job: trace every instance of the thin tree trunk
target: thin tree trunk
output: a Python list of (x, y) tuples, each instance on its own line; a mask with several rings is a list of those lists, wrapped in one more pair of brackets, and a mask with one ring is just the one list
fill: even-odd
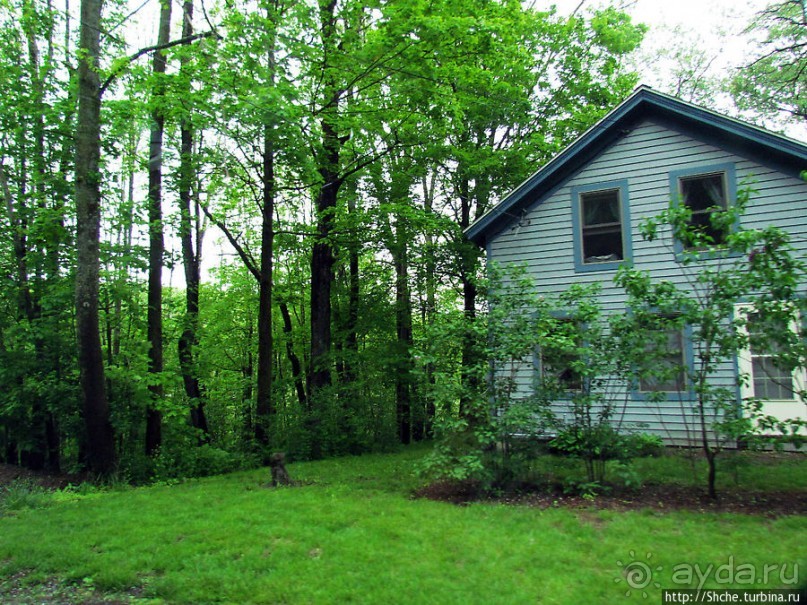
[[(153, 56), (153, 66), (152, 70), (155, 80), (152, 98), (154, 105), (151, 118), (152, 122), (149, 150), (149, 183), (148, 187), (149, 233), (148, 325), (149, 355), (149, 373), (153, 376), (149, 386), (150, 402), (146, 412), (146, 431), (145, 450), (148, 455), (154, 455), (162, 443), (162, 418), (158, 406), (163, 397), (163, 389), (160, 378), (164, 365), (162, 334), (162, 272), (164, 252), (164, 235), (162, 211), (162, 186), (163, 144), (165, 116), (161, 105), (165, 87), (161, 80), (166, 70), (166, 57), (162, 51), (156, 51)], [(169, 42), (172, 1), (161, 2), (161, 9), (157, 45), (163, 45)]]
[(259, 287), (258, 342), (258, 371), (255, 434), (257, 442), (264, 447), (269, 444), (269, 431), (275, 410), (272, 404), (273, 366), (273, 329), (272, 314), (274, 218), (274, 158), (273, 135), (271, 126), (265, 125), (264, 132), (263, 167), (262, 182), (263, 190), (261, 248), (261, 261)]
[[(355, 365), (358, 358), (358, 328), (360, 293), (360, 245), (358, 241), (358, 233), (352, 233), (348, 239), (348, 298), (347, 321), (345, 328), (344, 361), (343, 383), (348, 399), (353, 399), (356, 395), (353, 391), (357, 377), (357, 373)], [(356, 215), (357, 208), (356, 201), (357, 193), (353, 186), (348, 199), (348, 213), (352, 216)], [(353, 221), (354, 228), (358, 225), (358, 221)]]
[[(0, 157), (0, 186), (4, 200), (12, 233), (12, 244), (15, 260), (17, 295), (17, 315), (19, 319), (27, 321), (36, 335), (38, 329), (33, 324), (39, 315), (38, 306), (34, 301), (34, 296), (38, 289), (32, 287), (28, 266), (28, 233), (29, 227), (27, 219), (28, 210), (24, 202), (25, 192), (21, 191), (16, 206), (2, 159)], [(25, 466), (34, 470), (44, 469), (48, 456), (48, 442), (46, 432), (46, 412), (40, 397), (34, 396), (31, 401), (30, 421), (27, 433), (27, 445), (19, 453), (19, 457)], [(34, 336), (34, 342), (37, 365), (43, 368), (44, 362), (43, 348), (44, 344), (42, 338)], [(24, 379), (19, 377), (19, 389), (24, 390)]]
[[(201, 250), (201, 229), (191, 210), (191, 202), (193, 198), (193, 182), (195, 177), (193, 162), (193, 133), (190, 117), (182, 119), (180, 130), (180, 158), (178, 195), (180, 204), (180, 224), (179, 228), (186, 286), (186, 306), (182, 332), (178, 341), (178, 352), (185, 393), (190, 403), (190, 416), (192, 426), (201, 432), (203, 442), (208, 439), (209, 429), (204, 408), (205, 404), (196, 366), (196, 357), (195, 348), (198, 344), (198, 329)], [(192, 35), (193, 0), (186, 0), (183, 5), (183, 22), (182, 37), (187, 38)], [(184, 70), (189, 59), (183, 55), (180, 70)], [(196, 231), (196, 246), (194, 250), (194, 231)]]
[[(435, 250), (435, 240), (430, 230), (425, 233), (425, 273), (426, 305), (424, 310), (423, 323), (428, 326), (432, 326), (436, 316), (436, 293), (437, 289), (436, 278), (437, 264)], [(434, 423), (436, 415), (436, 404), (433, 396), (428, 396), (425, 405), (425, 419), (424, 436), (428, 438), (433, 437), (434, 431)], [(423, 176), (424, 208), (429, 215), (433, 213), (436, 173), (432, 175), (430, 184), (427, 177)], [(429, 384), (434, 384), (434, 363), (429, 363), (426, 368), (426, 379)]]
[[(121, 252), (124, 257), (128, 257), (131, 253), (133, 242), (134, 210), (134, 186), (135, 182), (134, 169), (134, 159), (137, 154), (137, 141), (134, 137), (130, 140), (131, 146), (129, 150), (131, 163), (126, 178), (126, 188), (122, 195), (122, 229), (120, 234), (121, 242)], [(121, 349), (121, 340), (123, 320), (122, 297), (118, 295), (114, 301), (114, 322), (111, 347), (112, 347), (112, 359), (118, 359)], [(122, 262), (115, 277), (121, 283), (125, 283), (128, 278), (128, 268)]]
[[(476, 305), (477, 289), (474, 280), (477, 265), (476, 252), (471, 243), (461, 233), (458, 245), (459, 249), (460, 271), (463, 295), (463, 311), (467, 321), (473, 321), (476, 316)], [(460, 402), (460, 415), (474, 421), (470, 403), (473, 398), (472, 393), (481, 387), (473, 368), (479, 362), (472, 330), (468, 330), (463, 340), (462, 351), (463, 395)], [(462, 232), (471, 224), (471, 209), (470, 184), (467, 176), (460, 176), (458, 191), (461, 205), (459, 227)]]
[(293, 336), (293, 327), (287, 303), (281, 299), (279, 306), (283, 320), (283, 329), (286, 339), (286, 348), (287, 356), (291, 365), (296, 394), (302, 411), (307, 408), (307, 401), (304, 382), (301, 362), (294, 349)]
[[(32, 168), (30, 192), (36, 201), (36, 209), (32, 219), (33, 232), (55, 233), (55, 229), (42, 229), (42, 223), (50, 220), (47, 210), (45, 185), (46, 175), (45, 108), (44, 98), (45, 82), (40, 63), (40, 54), (33, 22), (35, 13), (33, 7), (28, 6), (23, 9), (31, 10), (31, 15), (22, 20), (25, 25), (29, 59), (29, 69), (32, 86), (31, 132), (34, 146), (31, 158)], [(30, 290), (27, 320), (34, 329), (34, 345), (37, 367), (46, 373), (50, 367), (46, 343), (41, 330), (33, 325), (42, 317), (43, 273), (43, 260), (49, 257), (50, 243), (43, 236), (34, 236), (28, 242), (33, 254), (33, 277), (25, 287)], [(55, 463), (57, 464), (48, 470), (58, 471), (58, 443), (53, 425), (53, 415), (42, 398), (34, 397), (32, 401), (31, 422), (31, 446), (27, 454), (27, 466), (38, 470)], [(58, 242), (54, 241), (52, 246), (58, 249)]]
[(396, 222), (396, 236), (397, 242), (394, 262), (396, 274), (396, 331), (398, 347), (398, 370), (396, 374), (396, 411), (399, 439), (401, 443), (408, 444), (414, 438), (422, 439), (422, 430), (415, 431), (415, 425), (412, 413), (412, 378), (411, 374), (412, 366), (410, 358), (413, 343), (412, 322), (412, 309), (409, 282), (409, 271), (407, 231), (403, 225), (399, 224), (402, 220), (400, 216)]
[(98, 303), (99, 280), (100, 184), (100, 79), (96, 70), (100, 58), (101, 0), (82, 0), (78, 56), (78, 72), (79, 104), (76, 129), (75, 185), (76, 189), (76, 317), (78, 356), (83, 402), (83, 411), (86, 430), (84, 449), (89, 470), (101, 474), (111, 473), (116, 465), (114, 439), (105, 387), (103, 361), (99, 330)]
[(246, 350), (246, 358), (242, 360), (242, 368), (243, 388), (242, 392), (243, 432), (245, 443), (251, 443), (254, 438), (254, 426), (252, 414), (253, 384), (254, 365), (252, 349), (253, 343), (253, 322), (252, 317), (248, 318)]
[[(258, 272), (259, 292), (258, 331), (258, 367), (255, 430), (255, 440), (265, 451), (271, 441), (270, 434), (276, 410), (272, 400), (274, 354), (273, 331), (273, 284), (274, 256), (275, 170), (275, 127), (267, 122), (263, 129), (261, 223), (261, 250), (260, 267)], [(266, 50), (268, 86), (275, 87), (275, 56), (276, 32), (274, 27), (279, 17), (278, 5), (266, 6), (266, 21), (272, 29), (267, 33), (270, 37)]]

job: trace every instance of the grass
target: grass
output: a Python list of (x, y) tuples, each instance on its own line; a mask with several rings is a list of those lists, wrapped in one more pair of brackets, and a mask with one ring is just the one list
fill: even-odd
[[(427, 450), (413, 447), (399, 454), (366, 456), (289, 465), (291, 475), (306, 484), (293, 488), (267, 489), (268, 470), (244, 472), (168, 485), (118, 491), (58, 493), (45, 508), (20, 510), (0, 518), (0, 579), (28, 569), (27, 582), (36, 584), (56, 578), (97, 592), (134, 593), (133, 603), (326, 603), (433, 604), (603, 603), (642, 602), (660, 602), (660, 588), (680, 588), (673, 581), (673, 568), (682, 565), (750, 565), (762, 570), (764, 565), (789, 565), (783, 579), (790, 580), (795, 562), (801, 564), (801, 583), (807, 578), (807, 560), (803, 559), (807, 516), (773, 518), (687, 512), (622, 512), (552, 508), (544, 510), (488, 504), (461, 507), (409, 497), (417, 483), (410, 470)], [(807, 489), (807, 459), (796, 456), (770, 462), (761, 470), (742, 468), (750, 487)], [(691, 470), (676, 456), (643, 461), (643, 473), (678, 481), (691, 481)], [(652, 563), (653, 581), (641, 589), (627, 585), (624, 567), (636, 561)], [(784, 585), (775, 571), (767, 584), (775, 587)], [(705, 586), (727, 587), (710, 576)], [(4, 601), (3, 584), (0, 580), (0, 601)]]

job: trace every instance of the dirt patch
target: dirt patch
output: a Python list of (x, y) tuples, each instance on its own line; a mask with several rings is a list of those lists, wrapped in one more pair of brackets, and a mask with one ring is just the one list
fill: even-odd
[(4, 579), (0, 579), (0, 602), (5, 604), (26, 605), (127, 605), (143, 602), (138, 590), (134, 589), (131, 594), (106, 594), (98, 591), (89, 585), (71, 583), (55, 578), (50, 578), (33, 582), (29, 579), (30, 571), (20, 571)]
[(0, 464), (0, 488), (10, 484), (16, 481), (28, 481), (47, 489), (63, 489), (69, 485), (75, 485), (91, 480), (88, 474), (75, 474), (53, 473), (42, 471), (34, 471), (18, 466), (6, 464)]
[(560, 486), (523, 487), (514, 493), (493, 495), (481, 492), (478, 485), (471, 482), (438, 482), (415, 491), (415, 497), (447, 502), (461, 505), (479, 502), (510, 504), (543, 508), (557, 508), (613, 510), (640, 510), (669, 511), (690, 510), (696, 512), (727, 512), (772, 517), (807, 514), (807, 491), (770, 491), (760, 492), (729, 488), (721, 490), (717, 500), (710, 499), (702, 488), (672, 484), (664, 485), (650, 485), (638, 490), (630, 490), (617, 486), (611, 486), (607, 493), (587, 497), (564, 494)]

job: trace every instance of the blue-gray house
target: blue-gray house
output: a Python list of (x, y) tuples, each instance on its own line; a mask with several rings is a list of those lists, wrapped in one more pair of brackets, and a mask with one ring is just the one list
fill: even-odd
[[(747, 228), (774, 224), (790, 233), (797, 248), (807, 259), (807, 183), (799, 176), (807, 167), (807, 145), (660, 93), (643, 86), (473, 224), (465, 234), (487, 252), (488, 259), (503, 265), (515, 262), (526, 266), (539, 291), (548, 295), (560, 293), (574, 283), (600, 282), (604, 306), (615, 312), (625, 312), (625, 294), (612, 282), (619, 264), (630, 261), (637, 268), (650, 270), (655, 278), (682, 282), (685, 278), (673, 249), (643, 240), (636, 229), (641, 220), (658, 215), (674, 199), (684, 200), (693, 210), (693, 220), (708, 223), (707, 207), (732, 203), (742, 183), (752, 183), (754, 192), (742, 222)], [(807, 417), (805, 406), (796, 393), (803, 384), (803, 375), (765, 377), (757, 370), (765, 365), (765, 359), (752, 359), (750, 353), (726, 366), (717, 380), (736, 386), (738, 372), (748, 372), (752, 378), (738, 395), (766, 399), (766, 411), (781, 417)], [(625, 421), (642, 424), (672, 443), (686, 443), (693, 438), (693, 420), (685, 393), (668, 393), (667, 402), (650, 404), (640, 385), (628, 399)], [(532, 388), (532, 364), (525, 363), (519, 378), (519, 388), (525, 393)], [(691, 356), (685, 336), (670, 341), (671, 353)], [(781, 385), (791, 379), (792, 389)], [(674, 391), (673, 385), (659, 387)]]

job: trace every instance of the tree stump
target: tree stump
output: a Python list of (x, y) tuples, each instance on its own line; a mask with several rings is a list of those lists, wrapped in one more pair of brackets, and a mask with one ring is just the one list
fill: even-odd
[(271, 481), (272, 487), (277, 487), (278, 485), (287, 486), (294, 485), (285, 466), (285, 454), (282, 452), (278, 452), (271, 455), (269, 459), (269, 464), (271, 472)]

